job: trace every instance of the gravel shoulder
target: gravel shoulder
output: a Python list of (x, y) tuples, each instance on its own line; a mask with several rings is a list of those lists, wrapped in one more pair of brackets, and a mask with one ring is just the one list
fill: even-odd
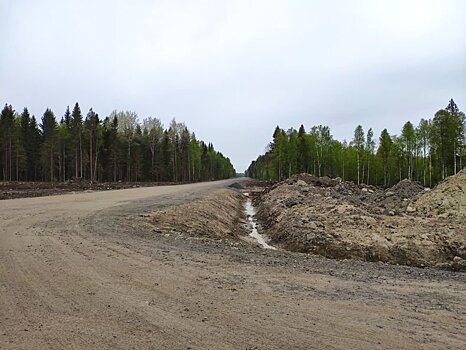
[(237, 180), (227, 180), (218, 182), (74, 194), (59, 196), (0, 201), (0, 349), (129, 349), (454, 349), (463, 349), (466, 345), (466, 274), (458, 272), (346, 260), (332, 260), (308, 254), (266, 250), (230, 235), (207, 238), (181, 228), (157, 227), (153, 220), (155, 213), (181, 205), (189, 212), (189, 204), (212, 196), (217, 199), (230, 196), (227, 186)]

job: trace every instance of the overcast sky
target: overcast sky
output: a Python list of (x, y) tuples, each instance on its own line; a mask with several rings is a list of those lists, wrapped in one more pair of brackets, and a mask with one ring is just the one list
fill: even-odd
[(150, 116), (160, 118), (166, 126), (172, 118), (185, 123), (200, 139), (213, 142), (215, 147), (229, 157), (238, 171), (242, 171), (267, 147), (276, 124), (285, 129), (303, 124), (307, 129), (318, 124), (329, 125), (335, 138), (350, 140), (357, 124), (373, 128), (377, 137), (384, 126), (394, 135), (408, 119), (416, 125), (421, 118), (430, 118), (453, 97), (461, 110), (466, 111), (466, 0), (347, 1), (235, 0), (230, 1), (84, 0), (0, 0), (0, 103), (10, 103), (19, 112), (25, 105), (38, 119), (49, 106), (60, 119), (67, 106), (79, 102), (85, 115), (91, 106), (103, 118), (115, 109), (136, 111), (141, 119)]

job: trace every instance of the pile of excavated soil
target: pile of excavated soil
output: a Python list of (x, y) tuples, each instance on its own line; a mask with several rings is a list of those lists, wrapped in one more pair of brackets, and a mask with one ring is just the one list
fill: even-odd
[(195, 236), (199, 236), (217, 239), (221, 239), (229, 237), (235, 237), (244, 233), (244, 225), (242, 222), (244, 216), (242, 203), (244, 199), (243, 195), (236, 191), (225, 189), (216, 191), (197, 200), (185, 204), (172, 206), (167, 208), (161, 209), (151, 214), (149, 220), (154, 226), (153, 231), (161, 233), (182, 233)]
[[(388, 190), (358, 185), (338, 179), (319, 179), (301, 174), (277, 184), (259, 194), (254, 201), (258, 209), (257, 216), (266, 234), (272, 239), (272, 243), (286, 249), (317, 254), (332, 258), (344, 258), (386, 262), (417, 266), (451, 266), (458, 269), (466, 268), (466, 222), (460, 218), (426, 217), (407, 209), (413, 199), (427, 195), (422, 186), (405, 179)], [(428, 193), (437, 193), (437, 189)]]
[(466, 168), (461, 171), (454, 176), (448, 177), (431, 191), (422, 195), (413, 203), (413, 207), (422, 214), (429, 216), (441, 215), (444, 216), (458, 216), (466, 219)]
[[(319, 194), (324, 196), (347, 201), (358, 207), (363, 207), (370, 212), (378, 214), (397, 215), (405, 213), (411, 200), (425, 191), (424, 187), (418, 183), (407, 179), (401, 181), (389, 189), (383, 190), (374, 186), (366, 185), (358, 185), (349, 181), (344, 181), (340, 178), (318, 177), (304, 173), (295, 175), (279, 183), (274, 184), (263, 192), (265, 194), (285, 185), (295, 185), (300, 186), (303, 192), (309, 192), (312, 194)], [(294, 203), (297, 199), (291, 199)]]
[(404, 179), (385, 191), (377, 191), (373, 193), (370, 203), (374, 208), (379, 208), (379, 211), (384, 214), (399, 214), (412, 210), (407, 208), (412, 199), (426, 191), (426, 189), (419, 183), (406, 179)]

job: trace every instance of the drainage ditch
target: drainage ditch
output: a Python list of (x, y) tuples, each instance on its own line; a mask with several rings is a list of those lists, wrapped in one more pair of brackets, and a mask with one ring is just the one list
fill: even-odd
[(249, 198), (247, 193), (244, 194), (248, 197), (244, 205), (244, 209), (247, 216), (248, 223), (251, 231), (249, 234), (249, 236), (255, 239), (263, 248), (268, 249), (276, 250), (276, 247), (274, 247), (268, 244), (268, 240), (263, 235), (258, 232), (257, 227), (258, 226), (254, 218), (255, 213), (255, 209), (250, 198)]

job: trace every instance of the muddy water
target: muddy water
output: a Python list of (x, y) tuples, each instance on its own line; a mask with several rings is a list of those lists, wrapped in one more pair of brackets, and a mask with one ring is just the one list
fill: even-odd
[(247, 198), (247, 200), (244, 205), (245, 211), (247, 215), (247, 218), (251, 231), (248, 236), (250, 236), (256, 240), (263, 248), (268, 249), (276, 250), (276, 248), (268, 244), (266, 240), (263, 235), (260, 234), (257, 229), (257, 224), (254, 219), (255, 211), (250, 198)]

